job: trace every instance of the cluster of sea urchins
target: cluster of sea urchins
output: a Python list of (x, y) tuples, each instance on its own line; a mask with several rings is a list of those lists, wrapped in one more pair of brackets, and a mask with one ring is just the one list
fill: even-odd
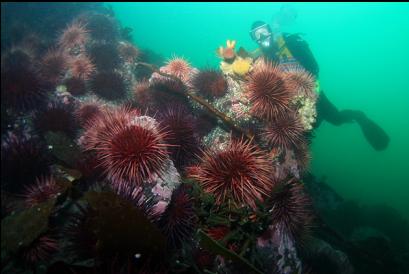
[(86, 150), (95, 151), (97, 159), (115, 188), (120, 189), (125, 186), (133, 185), (136, 186), (146, 181), (150, 182), (154, 175), (161, 175), (164, 171), (165, 165), (168, 158), (168, 144), (164, 142), (168, 133), (158, 125), (154, 119), (146, 116), (140, 116), (137, 111), (122, 108), (111, 110), (104, 110), (95, 116), (85, 129), (82, 142)]
[(306, 142), (305, 137), (306, 129), (301, 121), (300, 114), (297, 112), (299, 107), (296, 102), (296, 96), (302, 96), (303, 100), (310, 99), (315, 102), (316, 96), (314, 91), (315, 85), (315, 81), (313, 76), (298, 65), (276, 65), (265, 60), (262, 60), (257, 62), (249, 76), (245, 86), (250, 103), (250, 113), (263, 121), (263, 128), (260, 133), (262, 140), (266, 142), (269, 146), (284, 149), (290, 149), (299, 151), (304, 147)]

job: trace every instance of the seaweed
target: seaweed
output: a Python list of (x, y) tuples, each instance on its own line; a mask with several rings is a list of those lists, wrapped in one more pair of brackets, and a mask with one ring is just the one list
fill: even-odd
[(145, 257), (151, 255), (161, 255), (166, 249), (166, 240), (158, 228), (154, 226), (144, 214), (130, 203), (112, 192), (87, 192), (84, 196), (85, 200), (89, 203), (92, 209), (96, 211), (96, 216), (92, 219), (90, 223), (98, 239), (98, 251), (104, 254), (115, 252), (128, 255), (143, 254)]
[(3, 219), (1, 223), (1, 249), (8, 253), (16, 253), (19, 249), (29, 245), (48, 229), (48, 220), (53, 210), (56, 199), (52, 199), (39, 205), (22, 211), (13, 215), (11, 215)]
[(45, 138), (48, 145), (52, 154), (59, 160), (71, 167), (74, 167), (81, 156), (81, 151), (77, 145), (66, 135), (60, 132), (50, 132), (50, 131), (45, 134)]
[(198, 232), (200, 239), (200, 245), (204, 248), (216, 254), (223, 256), (224, 258), (232, 260), (239, 263), (249, 271), (249, 273), (263, 273), (245, 259), (240, 255), (224, 247), (201, 230), (198, 231)]

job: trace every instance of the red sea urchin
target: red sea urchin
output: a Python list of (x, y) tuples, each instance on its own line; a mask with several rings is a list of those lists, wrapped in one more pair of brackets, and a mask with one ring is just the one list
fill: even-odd
[(287, 85), (282, 73), (279, 68), (266, 61), (260, 61), (254, 68), (252, 72), (249, 76), (246, 84), (246, 88), (251, 105), (251, 113), (257, 117), (270, 120), (277, 116), (282, 114), (290, 109), (289, 107), (290, 101), (293, 95), (291, 91)]
[(88, 101), (90, 102), (85, 102), (80, 104), (74, 113), (77, 121), (78, 121), (81, 127), (86, 127), (87, 124), (92, 121), (93, 118), (101, 113), (103, 106), (101, 102), (97, 101)]
[(70, 68), (72, 76), (83, 80), (88, 80), (93, 73), (94, 73), (96, 69), (95, 66), (90, 59), (86, 56), (81, 56), (77, 58), (76, 58), (70, 62)]
[(278, 116), (269, 121), (267, 125), (263, 130), (262, 135), (269, 145), (273, 146), (277, 146), (281, 148), (287, 149), (294, 148), (300, 148), (305, 142), (303, 137), (304, 129), (301, 123), (296, 115), (292, 112), (288, 112), (280, 116)]
[(40, 72), (42, 77), (47, 81), (53, 84), (57, 84), (59, 80), (61, 80), (65, 73), (68, 68), (68, 57), (63, 51), (56, 49), (51, 49), (42, 57), (40, 65)]
[(201, 159), (199, 166), (192, 168), (190, 176), (198, 181), (203, 188), (205, 192), (213, 194), (216, 199), (216, 203), (220, 204), (230, 199), (238, 205), (236, 206), (249, 205), (255, 208), (255, 201), (264, 199), (270, 192), (274, 183), (272, 178), (273, 170), (268, 155), (252, 144), (250, 140), (246, 141), (242, 140), (232, 140), (226, 149), (222, 150), (211, 150), (205, 151)]
[(193, 198), (189, 194), (187, 190), (188, 186), (181, 184), (177, 189), (173, 191), (172, 195), (171, 200), (164, 212), (159, 222), (159, 224), (162, 230), (167, 237), (169, 243), (173, 248), (177, 248), (181, 247), (183, 243), (187, 243), (192, 236), (195, 230), (197, 223), (197, 218), (196, 213), (194, 209)]
[(280, 229), (296, 240), (302, 240), (307, 234), (312, 225), (313, 216), (311, 208), (311, 200), (305, 192), (302, 183), (294, 179), (290, 179), (289, 181), (279, 184), (274, 188), (270, 199), (272, 203), (271, 210), (273, 223), (276, 227), (276, 229)]
[(122, 42), (118, 47), (120, 57), (126, 62), (131, 63), (133, 62), (139, 57), (140, 53), (139, 49), (130, 43), (124, 42)]
[(58, 185), (53, 177), (42, 177), (38, 178), (34, 184), (26, 185), (22, 196), (27, 207), (32, 207), (37, 205), (48, 200), (57, 196), (61, 192), (62, 188)]
[(96, 156), (115, 188), (120, 189), (129, 184), (139, 184), (145, 181), (150, 181), (154, 175), (159, 175), (163, 172), (168, 156), (167, 144), (164, 141), (167, 136), (167, 132), (162, 129), (157, 127), (156, 122), (151, 118), (146, 116), (140, 117), (136, 117), (135, 112), (124, 109), (118, 109), (120, 110), (106, 111), (101, 115), (97, 115), (84, 134), (84, 145), (87, 150), (92, 150), (96, 151)]
[(111, 176), (109, 177), (121, 179), (125, 177), (125, 180), (140, 182), (146, 179), (150, 179), (154, 172), (160, 171), (163, 167), (167, 155), (166, 146), (162, 141), (164, 134), (158, 134), (151, 129), (147, 129), (141, 126), (134, 125), (125, 128), (113, 130), (111, 137), (103, 141), (98, 151), (103, 160), (102, 165), (107, 169)]
[(59, 45), (65, 49), (66, 50), (72, 49), (73, 48), (77, 46), (83, 46), (87, 41), (89, 37), (88, 36), (88, 31), (86, 28), (85, 24), (82, 23), (78, 21), (72, 23), (63, 31), (58, 40)]
[(128, 186), (130, 187), (125, 187), (121, 189), (116, 189), (116, 194), (129, 202), (143, 214), (148, 219), (153, 223), (157, 222), (160, 217), (160, 212), (157, 211), (156, 208), (158, 202), (155, 196), (150, 195), (146, 195), (143, 188), (139, 186)]
[(223, 76), (223, 74), (215, 70), (210, 69), (201, 71), (194, 75), (192, 82), (193, 86), (199, 93), (207, 98), (211, 99), (221, 97), (227, 92), (228, 85), (227, 82)]
[(175, 57), (171, 59), (166, 63), (166, 66), (162, 67), (161, 70), (166, 73), (168, 73), (177, 77), (183, 81), (187, 81), (190, 77), (191, 71), (192, 73), (192, 68), (188, 61), (182, 58), (178, 57)]
[(315, 80), (314, 76), (299, 65), (292, 66), (286, 67), (285, 66), (284, 71), (285, 79), (289, 88), (297, 94), (307, 96), (311, 98), (315, 99), (317, 96), (314, 90), (315, 88)]
[(145, 79), (143, 79), (143, 80), (136, 83), (133, 87), (133, 98), (136, 103), (137, 104), (141, 107), (147, 107), (149, 104), (152, 98), (149, 87), (150, 87), (149, 81)]
[(46, 234), (41, 236), (33, 242), (27, 247), (20, 251), (20, 257), (26, 265), (34, 266), (49, 259), (54, 253), (58, 251), (58, 241), (52, 236)]

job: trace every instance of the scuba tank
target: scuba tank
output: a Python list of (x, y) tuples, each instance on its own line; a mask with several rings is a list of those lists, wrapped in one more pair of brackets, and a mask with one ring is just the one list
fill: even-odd
[(315, 77), (315, 91), (318, 95), (320, 92), (320, 84), (318, 79), (319, 67), (306, 41), (302, 39), (299, 34), (292, 34), (292, 35), (281, 33), (276, 40), (275, 40), (277, 44), (279, 49), (277, 53), (279, 62), (281, 65), (290, 67), (296, 65), (300, 65)]
[(282, 36), (286, 46), (290, 52), (293, 57), (299, 62), (299, 64), (312, 74), (317, 78), (319, 73), (319, 67), (306, 41), (302, 38), (300, 34), (287, 34), (283, 33)]

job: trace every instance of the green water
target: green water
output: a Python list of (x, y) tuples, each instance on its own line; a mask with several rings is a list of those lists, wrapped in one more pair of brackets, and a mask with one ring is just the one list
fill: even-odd
[[(403, 3), (344, 3), (296, 3), (291, 5), (299, 12), (296, 22), (292, 25), (282, 28), (283, 31), (305, 33), (305, 38), (308, 42), (320, 66), (320, 79), (322, 88), (333, 103), (340, 109), (357, 109), (363, 111), (389, 134), (391, 141), (387, 150), (380, 152), (375, 151), (366, 142), (357, 124), (350, 124), (337, 127), (324, 122), (316, 131), (316, 137), (313, 141), (311, 172), (320, 177), (325, 176), (328, 182), (339, 194), (348, 199), (355, 199), (363, 203), (385, 203), (398, 209), (409, 219), (409, 72), (409, 3)], [(148, 48), (169, 58), (173, 55), (183, 56), (198, 68), (217, 66), (219, 61), (214, 50), (228, 39), (236, 39), (239, 45), (251, 50), (256, 48), (249, 35), (250, 26), (254, 20), (262, 20), (270, 23), (273, 15), (281, 8), (281, 3), (161, 3), (112, 3), (114, 11), (123, 25), (133, 28), (134, 42), (141, 48)]]

